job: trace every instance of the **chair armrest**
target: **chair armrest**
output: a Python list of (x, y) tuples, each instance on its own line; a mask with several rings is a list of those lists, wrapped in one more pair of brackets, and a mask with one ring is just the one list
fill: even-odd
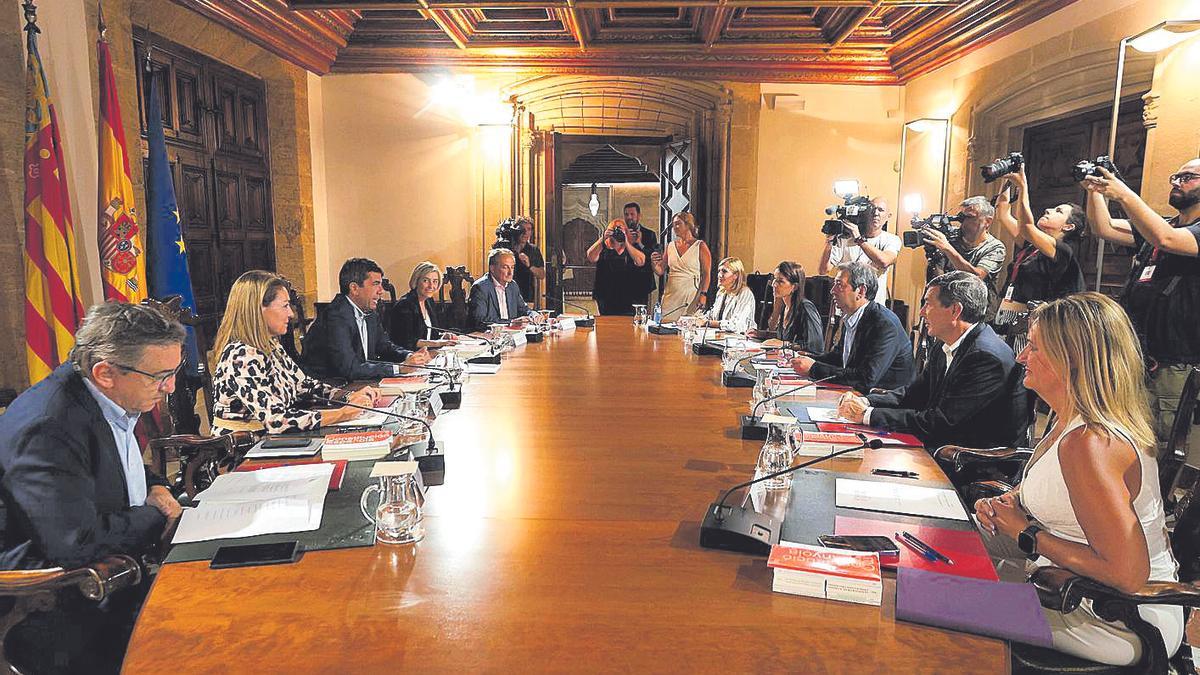
[(135, 585), (141, 581), (141, 568), (133, 558), (123, 555), (116, 555), (103, 558), (77, 569), (50, 568), (35, 570), (20, 570), (0, 572), (0, 596), (20, 596), (41, 594), (62, 588), (77, 587), (84, 596), (95, 601), (102, 600), (114, 591)]
[(969, 465), (990, 464), (1001, 462), (1016, 462), (1024, 465), (1031, 457), (1033, 452), (1031, 448), (1011, 447), (984, 449), (975, 449), (952, 445), (946, 445), (937, 449), (934, 454), (936, 458), (952, 465), (954, 472), (960, 472)]
[(1125, 593), (1090, 578), (1078, 575), (1064, 568), (1051, 566), (1040, 568), (1031, 575), (1031, 581), (1037, 590), (1044, 607), (1067, 613), (1077, 608), (1083, 598), (1088, 598), (1095, 602), (1116, 601), (1134, 606), (1146, 604), (1162, 604), (1192, 607), (1200, 607), (1200, 584), (1173, 582), (1149, 581), (1135, 593)]
[(962, 488), (963, 497), (969, 508), (973, 509), (975, 502), (981, 499), (995, 497), (1008, 493), (1014, 489), (1012, 485), (1003, 481), (997, 480), (987, 480), (974, 482)]

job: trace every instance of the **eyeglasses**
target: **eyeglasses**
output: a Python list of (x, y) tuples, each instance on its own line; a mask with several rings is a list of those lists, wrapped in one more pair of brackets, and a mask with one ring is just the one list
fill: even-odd
[(157, 387), (161, 389), (168, 381), (177, 376), (184, 366), (184, 362), (181, 361), (179, 365), (173, 369), (157, 373), (149, 373), (133, 367), (111, 362), (113, 366), (123, 371), (135, 373), (149, 378), (154, 381)]
[(1170, 175), (1168, 179), (1171, 184), (1176, 184), (1181, 185), (1187, 183), (1200, 177), (1200, 174), (1188, 172), (1181, 172)]

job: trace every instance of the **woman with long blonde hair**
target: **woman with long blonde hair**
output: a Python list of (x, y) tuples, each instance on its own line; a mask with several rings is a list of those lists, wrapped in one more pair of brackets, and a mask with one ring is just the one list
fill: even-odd
[(330, 398), (341, 397), (354, 405), (371, 405), (377, 396), (369, 386), (350, 393), (339, 394), (333, 387), (305, 375), (284, 350), (277, 338), (287, 332), (289, 323), (294, 317), (286, 280), (270, 272), (251, 270), (241, 275), (233, 285), (210, 358), (213, 368), (214, 408), (213, 429), (218, 433), (265, 430), (269, 433), (313, 429), (354, 418), (360, 411), (347, 406), (338, 409), (321, 411), (300, 409), (297, 404), (310, 397)]
[[(1160, 492), (1142, 354), (1130, 321), (1119, 305), (1108, 297), (1090, 291), (1058, 299), (1034, 310), (1028, 344), (1018, 358), (1026, 366), (1025, 385), (1037, 393), (1055, 412), (1057, 421), (1035, 449), (1018, 487), (1005, 495), (976, 502), (976, 514), (1002, 576), (1020, 577), (1032, 566), (1056, 565), (1126, 592), (1135, 592), (1148, 581), (1177, 581), (1178, 566), (1169, 547)], [(1086, 602), (1070, 614), (1045, 609), (1056, 649), (1084, 658), (1114, 665), (1131, 665), (1140, 658), (1141, 642), (1123, 623), (1103, 621)], [(1159, 628), (1169, 655), (1178, 650), (1183, 634), (1182, 608), (1148, 604), (1138, 609), (1143, 619)]]
[(712, 264), (711, 253), (706, 243), (699, 239), (699, 227), (692, 213), (683, 212), (675, 215), (671, 222), (673, 239), (663, 245), (664, 253), (654, 252), (651, 256), (651, 262), (656, 275), (668, 274), (660, 305), (663, 313), (662, 321), (670, 321), (685, 313), (689, 314), (696, 310), (705, 308), (709, 297), (710, 271)]

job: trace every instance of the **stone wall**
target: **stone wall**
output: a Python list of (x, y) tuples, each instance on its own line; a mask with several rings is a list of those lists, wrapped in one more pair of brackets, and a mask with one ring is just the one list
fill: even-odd
[(24, 144), (24, 55), (21, 25), (10, 12), (7, 21), (0, 22), (0, 102), (0, 387), (22, 388), (27, 381), (24, 347), (23, 307), (24, 289), (22, 252), (23, 240), (23, 188), (22, 171)]

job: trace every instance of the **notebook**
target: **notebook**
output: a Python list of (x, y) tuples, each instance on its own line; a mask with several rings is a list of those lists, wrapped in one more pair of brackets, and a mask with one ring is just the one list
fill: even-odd
[(901, 567), (897, 574), (896, 619), (1044, 647), (1053, 647), (1050, 629), (1037, 596), (1036, 590), (1032, 584), (994, 581), (938, 573), (925, 570)]

